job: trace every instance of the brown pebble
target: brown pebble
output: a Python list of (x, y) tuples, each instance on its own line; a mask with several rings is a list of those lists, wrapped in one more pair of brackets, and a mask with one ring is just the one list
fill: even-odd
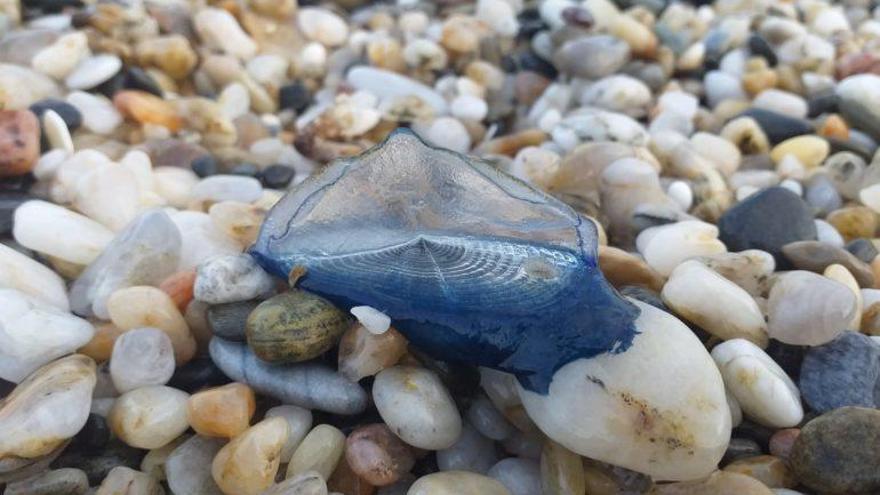
[(830, 213), (825, 220), (835, 227), (844, 238), (846, 242), (861, 238), (873, 238), (877, 227), (877, 220), (876, 215), (870, 208), (863, 206), (855, 206), (842, 208)]
[(842, 79), (854, 74), (867, 73), (880, 74), (880, 57), (874, 54), (865, 52), (858, 52), (841, 56), (837, 59), (835, 70), (837, 79)]
[(30, 110), (6, 110), (0, 112), (0, 177), (6, 177), (22, 175), (31, 171), (35, 166), (40, 154), (40, 125), (35, 115)]
[(379, 423), (361, 427), (353, 431), (346, 440), (345, 456), (350, 467), (355, 473), (373, 485), (382, 486), (393, 484), (413, 467), (415, 460), (412, 450), (390, 431), (387, 425)]
[(841, 264), (853, 275), (860, 287), (867, 288), (874, 287), (874, 275), (869, 265), (844, 249), (819, 241), (797, 241), (785, 245), (781, 248), (784, 255), (796, 268), (821, 273), (829, 266), (833, 264)]
[(664, 286), (664, 277), (653, 269), (642, 259), (621, 249), (609, 246), (599, 246), (598, 252), (600, 269), (611, 284), (617, 288), (629, 285), (641, 286), (659, 292)]
[(352, 381), (356, 382), (367, 376), (373, 376), (383, 370), (396, 364), (406, 352), (407, 346), (407, 339), (393, 327), (381, 334), (372, 334), (360, 323), (354, 325), (343, 334), (338, 347), (338, 370), (340, 374)]
[(113, 98), (114, 105), (124, 115), (141, 124), (153, 124), (166, 127), (172, 132), (176, 132), (182, 128), (183, 120), (178, 114), (175, 108), (168, 102), (147, 92), (135, 90), (124, 90), (116, 93)]
[(770, 455), (761, 455), (735, 461), (725, 466), (724, 471), (738, 473), (746, 475), (756, 479), (771, 488), (791, 488), (797, 485), (797, 481), (782, 458)]
[(770, 438), (769, 443), (769, 450), (772, 455), (782, 459), (787, 460), (789, 457), (795, 441), (800, 433), (800, 429), (796, 428), (787, 428), (776, 431)]
[(529, 129), (493, 139), (487, 142), (481, 149), (481, 153), (486, 154), (499, 154), (513, 157), (522, 149), (529, 146), (538, 146), (547, 139), (547, 135), (539, 129)]

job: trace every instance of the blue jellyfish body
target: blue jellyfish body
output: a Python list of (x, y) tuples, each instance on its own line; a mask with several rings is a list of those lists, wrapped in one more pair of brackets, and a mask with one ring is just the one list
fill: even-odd
[(299, 266), (305, 273), (297, 285), (346, 307), (365, 304), (387, 313), (410, 342), (438, 359), (470, 363), (511, 372), (528, 389), (546, 394), (554, 372), (569, 361), (608, 352), (622, 352), (632, 343), (638, 309), (618, 295), (598, 270), (596, 254), (597, 237), (594, 225), (557, 200), (481, 162), (447, 150), (431, 148), (409, 131), (399, 129), (381, 144), (359, 156), (335, 162), (284, 196), (267, 216), (251, 254), (267, 270), (283, 278)]

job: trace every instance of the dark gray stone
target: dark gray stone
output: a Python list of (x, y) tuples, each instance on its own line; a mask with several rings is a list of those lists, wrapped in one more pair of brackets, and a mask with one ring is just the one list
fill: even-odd
[(207, 312), (207, 318), (209, 326), (213, 335), (229, 340), (238, 342), (242, 342), (246, 340), (245, 331), (246, 322), (249, 315), (258, 304), (259, 306), (260, 301), (250, 300), (252, 301), (244, 301), (214, 305), (210, 306)]
[(791, 266), (782, 253), (782, 247), (792, 242), (817, 239), (817, 231), (810, 208), (799, 196), (787, 189), (780, 187), (771, 187), (758, 192), (729, 209), (723, 214), (718, 223), (720, 238), (731, 252), (752, 249), (761, 249), (773, 255), (776, 260), (778, 268), (785, 269)]
[(855, 239), (846, 245), (845, 249), (862, 261), (866, 263), (870, 263), (875, 259), (878, 254), (878, 251), (871, 240), (867, 239)]

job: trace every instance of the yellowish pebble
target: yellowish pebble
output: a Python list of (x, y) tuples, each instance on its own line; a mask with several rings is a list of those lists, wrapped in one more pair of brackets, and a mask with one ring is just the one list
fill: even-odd
[(792, 155), (798, 159), (807, 169), (812, 169), (820, 165), (830, 153), (830, 146), (828, 141), (820, 137), (812, 135), (807, 135), (803, 136), (799, 136), (788, 139), (778, 144), (770, 150), (770, 155), (774, 162), (778, 164), (784, 159), (786, 155)]

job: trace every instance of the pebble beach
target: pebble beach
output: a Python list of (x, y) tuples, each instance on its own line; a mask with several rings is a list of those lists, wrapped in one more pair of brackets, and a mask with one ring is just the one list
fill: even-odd
[(878, 495), (880, 484), (880, 5), (871, 0), (338, 0), (0, 0), (0, 494), (21, 495)]

